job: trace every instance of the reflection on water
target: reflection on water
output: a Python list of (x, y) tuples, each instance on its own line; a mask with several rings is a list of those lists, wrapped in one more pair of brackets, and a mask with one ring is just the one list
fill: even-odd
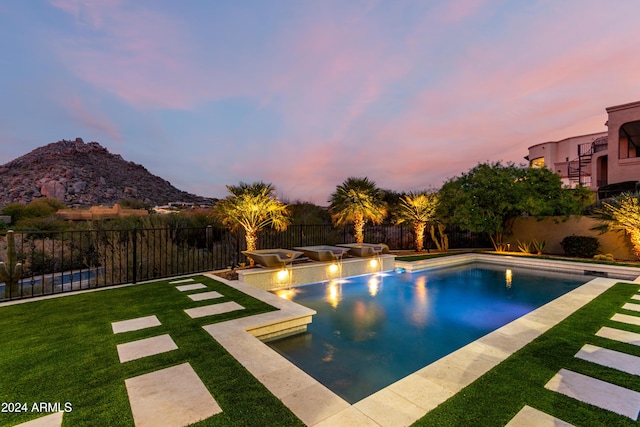
[(327, 284), (326, 293), (326, 301), (330, 303), (330, 304), (334, 309), (337, 308), (339, 303), (341, 299), (342, 289), (342, 283), (337, 280), (332, 280)]
[(275, 291), (274, 292), (276, 295), (284, 299), (289, 300), (293, 300), (298, 292), (298, 288), (291, 288), (287, 289), (283, 289)]
[(409, 320), (414, 326), (422, 328), (426, 325), (430, 316), (427, 282), (427, 276), (421, 276), (415, 281), (414, 292), (414, 302), (412, 310), (410, 311)]
[(353, 403), (559, 296), (587, 281), (587, 277), (476, 264), (414, 273), (401, 272), (385, 274), (383, 287), (382, 275), (378, 274), (350, 278), (346, 281), (337, 280), (295, 288), (296, 293), (288, 294), (296, 302), (313, 309), (317, 312), (303, 337), (296, 336), (269, 343), (276, 350), (346, 400)]
[(369, 293), (373, 298), (377, 295), (379, 288), (380, 283), (380, 279), (376, 276), (374, 274), (368, 281), (368, 285)]

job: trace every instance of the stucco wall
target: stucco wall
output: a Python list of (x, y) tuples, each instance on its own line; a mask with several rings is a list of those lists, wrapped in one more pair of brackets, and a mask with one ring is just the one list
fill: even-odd
[(530, 241), (534, 239), (546, 241), (545, 254), (565, 254), (560, 244), (563, 238), (573, 234), (577, 235), (590, 236), (598, 238), (600, 245), (598, 252), (605, 254), (610, 253), (618, 260), (637, 260), (633, 253), (629, 238), (622, 233), (608, 232), (604, 234), (591, 230), (591, 228), (601, 223), (587, 216), (576, 216), (564, 221), (564, 217), (552, 217), (539, 221), (532, 217), (519, 218), (514, 222), (512, 235), (507, 238), (511, 245), (512, 250), (517, 249), (517, 241)]

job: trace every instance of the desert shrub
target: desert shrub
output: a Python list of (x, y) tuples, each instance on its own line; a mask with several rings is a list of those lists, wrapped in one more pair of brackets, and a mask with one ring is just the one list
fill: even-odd
[(613, 255), (611, 254), (598, 254), (593, 257), (594, 260), (596, 260), (611, 262), (615, 262), (615, 259)]
[(537, 255), (541, 255), (543, 253), (546, 246), (546, 242), (543, 240), (538, 241), (537, 239), (533, 239), (531, 243), (532, 247), (534, 251)]
[(600, 243), (596, 237), (571, 235), (572, 236), (567, 236), (560, 242), (563, 249), (568, 256), (584, 258), (592, 258), (596, 253)]
[(518, 248), (522, 253), (528, 254), (532, 253), (532, 249), (531, 248), (532, 244), (531, 243), (526, 241), (522, 241), (518, 240), (517, 242)]

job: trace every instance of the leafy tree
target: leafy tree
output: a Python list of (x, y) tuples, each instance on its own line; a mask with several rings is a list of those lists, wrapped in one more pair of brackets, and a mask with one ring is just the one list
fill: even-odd
[(514, 220), (521, 215), (539, 216), (580, 214), (583, 206), (562, 183), (559, 176), (547, 168), (531, 168), (523, 166), (515, 166), (512, 162), (504, 166), (499, 162), (479, 164), (468, 172), (445, 183), (439, 193), (441, 200), (439, 214), (466, 229), (476, 232), (484, 232), (488, 233), (496, 250), (504, 250), (504, 235), (510, 233)]
[(6, 205), (2, 211), (3, 214), (11, 216), (15, 230), (30, 230), (53, 231), (61, 230), (69, 228), (69, 223), (56, 217), (55, 212), (66, 207), (62, 202), (57, 199), (43, 197), (35, 199), (26, 205), (19, 203), (13, 203)]
[(602, 207), (594, 210), (593, 217), (600, 220), (603, 224), (594, 228), (603, 231), (618, 231), (630, 235), (631, 242), (633, 247), (634, 254), (640, 259), (640, 193), (624, 193), (612, 199), (610, 202), (603, 202)]
[(354, 235), (358, 243), (363, 243), (364, 239), (364, 226), (368, 220), (378, 225), (383, 221), (387, 213), (387, 207), (382, 198), (382, 191), (376, 186), (375, 182), (371, 181), (366, 177), (362, 178), (348, 177), (341, 185), (337, 186), (336, 190), (331, 196), (329, 201), (330, 205), (329, 209), (331, 213), (333, 222), (338, 226), (350, 223), (354, 223)]
[(131, 198), (123, 198), (119, 200), (118, 204), (124, 209), (146, 209), (151, 208), (149, 204), (139, 200)]
[(308, 202), (297, 201), (288, 205), (292, 224), (316, 225), (331, 224), (331, 217), (329, 213), (326, 209)]
[(424, 235), (427, 225), (435, 220), (438, 201), (438, 194), (431, 192), (424, 191), (419, 193), (410, 193), (401, 198), (398, 206), (397, 215), (397, 224), (405, 222), (413, 225), (414, 229), (416, 249), (419, 252), (423, 250)]
[[(257, 236), (259, 231), (268, 226), (280, 231), (284, 231), (290, 222), (287, 205), (279, 201), (275, 194), (275, 189), (272, 185), (261, 182), (249, 184), (242, 182), (236, 186), (226, 186), (231, 195), (217, 202), (214, 211), (224, 226), (228, 227), (233, 231), (244, 228), (247, 250), (255, 250), (257, 245)], [(255, 264), (250, 258), (250, 265)]]

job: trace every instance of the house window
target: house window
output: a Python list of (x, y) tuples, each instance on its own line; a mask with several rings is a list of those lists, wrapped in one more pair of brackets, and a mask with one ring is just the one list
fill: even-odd
[(619, 136), (619, 159), (640, 157), (640, 121), (635, 121), (626, 123), (620, 127)]
[(535, 168), (542, 168), (545, 166), (545, 162), (544, 157), (540, 157), (538, 158), (532, 159), (530, 162), (530, 167)]

